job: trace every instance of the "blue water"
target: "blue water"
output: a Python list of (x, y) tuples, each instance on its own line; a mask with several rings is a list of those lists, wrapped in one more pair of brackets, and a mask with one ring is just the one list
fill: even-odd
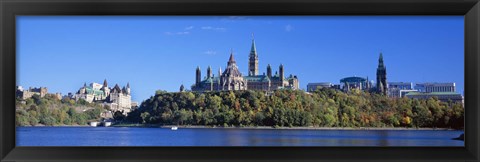
[(417, 130), (291, 130), (269, 129), (219, 129), (183, 128), (173, 131), (167, 128), (149, 128), (127, 127), (17, 127), (17, 146), (464, 146), (464, 141), (454, 140), (451, 139), (457, 137), (464, 131)]

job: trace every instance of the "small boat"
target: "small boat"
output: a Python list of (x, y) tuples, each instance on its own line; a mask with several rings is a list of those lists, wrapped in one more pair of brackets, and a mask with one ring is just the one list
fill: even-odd
[(98, 123), (99, 122), (90, 122), (90, 124), (89, 125), (93, 127), (97, 127)]
[(174, 126), (170, 128), (172, 129), (170, 130), (177, 130), (179, 128), (175, 126)]
[(112, 122), (104, 122), (104, 127), (108, 127), (111, 126)]

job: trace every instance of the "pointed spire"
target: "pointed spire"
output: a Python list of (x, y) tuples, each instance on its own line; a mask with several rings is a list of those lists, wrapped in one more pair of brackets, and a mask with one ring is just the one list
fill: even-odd
[(236, 62), (233, 55), (233, 51), (232, 49), (231, 54), (228, 62), (228, 66), (229, 65), (233, 63), (237, 63)]
[(127, 86), (125, 87), (130, 88), (129, 82), (127, 82)]
[(383, 55), (381, 51), (380, 53), (379, 60), (379, 66), (383, 66), (384, 67)]
[(84, 83), (84, 87), (88, 86), (87, 85), (85, 81)]
[(267, 75), (268, 77), (272, 77), (272, 70), (270, 64), (268, 64), (267, 67)]
[(208, 66), (207, 71), (207, 78), (208, 78), (212, 77), (212, 73), (211, 66)]
[(254, 38), (254, 34), (252, 32), (252, 40), (251, 53), (249, 54), (254, 55), (256, 56), (257, 55), (255, 42)]
[(108, 85), (107, 81), (108, 80), (104, 79), (103, 87), (107, 87)]
[(196, 82), (195, 82), (197, 86), (201, 81), (201, 71), (199, 66), (197, 66), (196, 73), (196, 77), (195, 75), (196, 79)]

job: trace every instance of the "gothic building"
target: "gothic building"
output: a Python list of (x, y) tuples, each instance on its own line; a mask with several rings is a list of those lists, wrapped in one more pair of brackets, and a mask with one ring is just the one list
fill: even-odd
[(383, 60), (383, 56), (381, 52), (379, 58), (379, 63), (378, 65), (376, 74), (377, 78), (377, 92), (384, 95), (387, 95), (388, 90), (387, 79), (386, 74), (387, 76), (386, 69), (386, 65), (385, 67)]
[(132, 104), (131, 97), (131, 92), (129, 83), (125, 86), (121, 88), (117, 83), (113, 88), (109, 88), (106, 80), (105, 79), (103, 85), (93, 82), (88, 87), (86, 83), (78, 90), (74, 97), (77, 100), (82, 99), (90, 103), (95, 102), (102, 103), (109, 106), (113, 112), (118, 111), (122, 111), (126, 114), (131, 111)]
[(284, 68), (282, 64), (279, 66), (279, 70), (273, 76), (272, 69), (269, 63), (267, 66), (267, 74), (259, 75), (259, 70), (258, 65), (259, 61), (254, 39), (252, 39), (252, 44), (249, 56), (248, 69), (248, 76), (243, 76), (238, 67), (234, 58), (233, 52), (231, 52), (229, 60), (226, 69), (222, 72), (221, 67), (219, 70), (217, 76), (213, 75), (210, 65), (207, 69), (207, 75), (202, 79), (200, 67), (197, 67), (196, 72), (196, 80), (194, 85), (192, 85), (192, 91), (211, 91), (234, 90), (257, 90), (268, 91), (285, 88), (292, 89), (299, 89), (299, 82), (297, 76), (291, 74), (287, 79), (284, 75)]

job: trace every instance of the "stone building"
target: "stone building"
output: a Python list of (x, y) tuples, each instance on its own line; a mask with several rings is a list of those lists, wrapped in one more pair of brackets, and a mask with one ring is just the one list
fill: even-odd
[(117, 83), (113, 88), (108, 87), (108, 83), (105, 79), (103, 85), (98, 83), (90, 83), (88, 87), (86, 83), (78, 90), (74, 97), (77, 100), (82, 99), (90, 103), (94, 102), (101, 103), (110, 107), (113, 112), (118, 111), (123, 111), (124, 115), (131, 111), (132, 105), (131, 96), (131, 92), (129, 83), (125, 86), (121, 88)]
[(252, 40), (252, 44), (249, 56), (248, 71), (248, 76), (243, 76), (238, 67), (234, 58), (233, 52), (231, 52), (230, 57), (225, 70), (223, 71), (219, 69), (217, 76), (214, 75), (210, 66), (207, 69), (207, 75), (202, 79), (201, 71), (200, 67), (197, 67), (196, 72), (196, 80), (194, 85), (192, 85), (192, 91), (211, 91), (234, 90), (256, 90), (269, 91), (279, 89), (299, 89), (299, 83), (298, 79), (296, 75), (290, 75), (287, 79), (284, 75), (284, 68), (283, 64), (280, 64), (279, 69), (273, 76), (272, 69), (269, 63), (267, 66), (267, 74), (263, 73), (262, 75), (259, 75), (259, 71), (258, 64), (259, 61), (254, 38)]
[(40, 96), (41, 97), (45, 97), (43, 96), (47, 95), (48, 89), (45, 87), (38, 87), (40, 88), (33, 87), (35, 88), (29, 87), (29, 89), (27, 90), (23, 89), (23, 87), (21, 86), (17, 86), (16, 93), (16, 97), (21, 99), (24, 100), (30, 98), (34, 95), (36, 94)]

